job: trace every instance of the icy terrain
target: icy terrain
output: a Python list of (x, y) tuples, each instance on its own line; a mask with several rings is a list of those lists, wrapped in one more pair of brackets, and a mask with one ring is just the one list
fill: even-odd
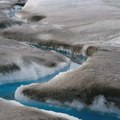
[[(69, 0), (29, 0), (24, 2), (24, 0), (20, 1), (14, 0), (5, 2), (2, 0), (0, 3), (0, 37), (1, 35), (0, 44), (0, 83), (5, 85), (1, 86), (1, 91), (5, 87), (10, 88), (9, 83), (29, 81), (38, 81), (38, 78), (43, 78), (47, 75), (55, 75), (61, 73), (49, 81), (42, 83), (23, 86), (17, 89), (15, 96), (18, 101), (23, 102), (25, 99), (26, 105), (47, 109), (47, 110), (51, 109), (58, 112), (63, 112), (77, 117), (84, 120), (92, 119), (93, 120), (119, 120), (120, 110), (120, 72), (120, 56), (119, 41), (120, 29), (120, 7), (119, 9), (120, 1), (118, 0)], [(80, 67), (78, 67), (78, 63), (83, 63), (88, 57), (91, 58)], [(1, 92), (0, 95), (9, 98), (13, 98), (13, 94), (5, 96)], [(68, 69), (70, 67), (71, 71), (59, 73)], [(15, 86), (14, 92), (15, 92), (17, 84), (10, 84)], [(59, 109), (56, 104), (63, 107)], [(20, 5), (21, 10), (15, 5)], [(81, 62), (81, 58), (87, 58)], [(46, 104), (49, 103), (46, 108), (43, 104)], [(55, 53), (51, 50), (57, 51)], [(53, 104), (52, 108), (49, 106)], [(72, 61), (76, 62), (76, 63), (70, 62)], [(73, 71), (72, 68), (76, 68)], [(13, 91), (9, 91), (11, 94)], [(41, 101), (44, 103), (41, 105)]]

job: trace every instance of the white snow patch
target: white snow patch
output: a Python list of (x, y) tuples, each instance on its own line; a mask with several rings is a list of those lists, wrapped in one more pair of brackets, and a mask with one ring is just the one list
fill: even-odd
[(48, 99), (47, 101), (46, 99), (46, 103), (48, 103), (52, 105), (61, 106), (65, 105), (66, 106), (77, 109), (78, 110), (79, 110), (83, 109), (85, 105), (81, 102), (77, 100), (73, 100), (72, 102), (67, 101), (69, 102), (65, 102), (63, 103), (57, 100)]
[(51, 68), (47, 67), (42, 65), (43, 64), (38, 64), (34, 62), (30, 63), (32, 64), (28, 66), (24, 65), (23, 61), (18, 58), (15, 63), (17, 63), (20, 67), (20, 71), (15, 71), (15, 72), (3, 75), (4, 74), (0, 74), (0, 86), (1, 84), (10, 83), (18, 82), (27, 81), (34, 80), (34, 81), (40, 78), (42, 78), (46, 76), (51, 75), (57, 72), (62, 71), (68, 66), (69, 68), (70, 60), (66, 58), (66, 62), (63, 62), (56, 65), (58, 66)]
[(83, 109), (85, 105), (81, 102), (77, 100), (73, 100), (72, 102), (65, 102), (64, 104), (73, 108), (75, 108), (79, 110)]
[(120, 36), (116, 37), (104, 43), (111, 46), (115, 46), (120, 47)]
[(80, 68), (81, 65), (74, 62), (71, 62), (70, 67), (69, 69), (72, 70), (79, 68)]
[(46, 103), (53, 105), (61, 106), (62, 104), (60, 101), (56, 100), (55, 100), (50, 99), (46, 100)]
[(71, 102), (67, 101), (67, 102), (62, 103), (59, 101), (54, 100), (50, 100), (50, 99), (46, 101), (46, 102), (50, 104), (55, 105), (61, 106), (62, 105), (66, 105), (72, 108), (74, 108), (78, 110), (81, 110), (85, 108), (85, 107), (95, 111), (98, 111), (106, 113), (114, 113), (120, 115), (120, 109), (115, 106), (115, 104), (111, 102), (109, 103), (107, 102), (104, 96), (100, 95), (101, 96), (97, 96), (94, 100), (93, 103), (89, 106), (88, 106), (82, 102), (78, 100), (74, 100)]
[(92, 104), (93, 105), (88, 106), (93, 110), (103, 112), (112, 113), (116, 113), (120, 115), (120, 109), (116, 107), (114, 103), (110, 102), (112, 103), (107, 103), (107, 102), (104, 96), (100, 95), (101, 96), (97, 96), (94, 100)]

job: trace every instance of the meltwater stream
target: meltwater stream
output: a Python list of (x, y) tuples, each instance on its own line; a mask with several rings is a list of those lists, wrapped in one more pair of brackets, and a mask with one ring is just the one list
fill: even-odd
[[(21, 102), (21, 104), (23, 104), (27, 106), (36, 107), (40, 109), (51, 110), (57, 112), (65, 113), (70, 115), (73, 116), (74, 116), (83, 120), (120, 120), (117, 116), (117, 115), (109, 113), (96, 112), (91, 110), (87, 108), (84, 108), (80, 110), (67, 106), (59, 106), (47, 103), (38, 102), (32, 101), (27, 101), (25, 102)], [(41, 78), (35, 81), (35, 80), (26, 81), (22, 82), (10, 83), (2, 85), (0, 85), (0, 97), (1, 97), (8, 100), (15, 100), (14, 96), (15, 94), (16, 89), (22, 85), (27, 85), (32, 83), (36, 83), (40, 82), (39, 83), (48, 81), (53, 78), (61, 72), (63, 72), (67, 71), (71, 69), (75, 69), (79, 67), (80, 67), (80, 65), (73, 62), (72, 61), (70, 66), (65, 68), (60, 71), (58, 71), (55, 73), (51, 75), (46, 76), (43, 78)], [(18, 6), (16, 6), (16, 7), (12, 9), (9, 11), (5, 11), (5, 12), (8, 17), (12, 17), (12, 19), (15, 15), (15, 12), (21, 8)], [(87, 60), (86, 59), (86, 57), (80, 56), (80, 60), (83, 61)], [(66, 54), (66, 53), (61, 51), (62, 54), (66, 56), (69, 56), (67, 55)], [(76, 105), (78, 105), (77, 103)]]
[[(86, 108), (79, 110), (78, 110), (74, 108), (72, 108), (68, 106), (59, 106), (47, 103), (38, 102), (34, 101), (27, 101), (23, 102), (24, 100), (20, 103), (25, 105), (28, 106), (35, 107), (41, 109), (48, 110), (52, 110), (52, 111), (64, 113), (69, 114), (69, 115), (74, 116), (83, 120), (119, 120), (119, 118), (118, 118), (113, 114), (109, 114), (97, 112), (91, 110), (87, 108)], [(38, 83), (47, 81), (51, 79), (61, 72), (66, 71), (80, 67), (80, 65), (73, 62), (71, 62), (71, 65), (69, 67), (65, 68), (60, 71), (57, 71), (57, 72), (53, 74), (37, 80), (20, 82), (12, 83), (1, 85), (0, 86), (0, 97), (1, 97), (8, 100), (15, 100), (14, 96), (15, 94), (16, 89), (22, 85), (27, 85), (31, 83), (36, 83), (34, 82)], [(83, 61), (86, 59), (83, 57), (81, 57), (81, 61)]]

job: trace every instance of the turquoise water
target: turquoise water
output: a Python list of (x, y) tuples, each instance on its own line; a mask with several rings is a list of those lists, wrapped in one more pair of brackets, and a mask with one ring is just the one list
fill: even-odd
[(33, 46), (40, 49), (45, 50), (52, 50), (57, 52), (69, 58), (74, 62), (80, 64), (81, 64), (87, 60), (87, 56), (83, 56), (82, 54), (80, 55), (74, 54), (74, 52), (67, 51), (62, 49), (60, 49), (49, 47), (42, 45), (38, 45), (32, 44), (32, 46)]
[[(87, 108), (85, 108), (81, 110), (74, 109), (67, 106), (57, 106), (46, 103), (42, 103), (33, 101), (19, 101), (23, 104), (27, 106), (29, 106), (36, 107), (41, 109), (50, 110), (54, 111), (68, 114), (79, 118), (83, 120), (120, 120), (117, 116), (118, 115), (112, 114), (108, 113), (110, 114), (100, 112), (96, 112), (91, 110)], [(35, 81), (34, 80), (30, 81), (22, 82), (11, 83), (2, 85), (0, 85), (0, 97), (1, 97), (8, 100), (15, 100), (14, 96), (16, 89), (22, 85), (27, 85), (31, 83), (42, 82), (43, 82), (47, 81), (51, 79), (59, 73), (59, 71), (54, 74), (47, 76), (43, 78), (41, 78)], [(73, 54), (71, 58), (71, 53), (59, 50), (54, 50), (56, 51), (74, 60), (75, 61), (82, 63), (86, 60), (87, 58), (88, 57), (81, 56), (77, 56)], [(16, 7), (12, 9), (9, 11), (5, 11), (8, 17), (14, 17), (16, 12), (17, 11), (18, 11), (22, 8), (18, 6), (18, 8), (16, 5)], [(42, 46), (43, 47), (39, 46), (35, 46), (38, 47), (39, 47), (45, 50), (45, 49), (52, 50), (53, 50), (53, 49)], [(82, 59), (82, 62), (81, 61)]]
[[(27, 106), (36, 107), (41, 109), (50, 110), (57, 112), (65, 113), (70, 115), (74, 116), (83, 120), (119, 120), (119, 119), (116, 114), (109, 114), (100, 112), (96, 112), (91, 110), (87, 108), (81, 109), (83, 110), (79, 110), (72, 108), (71, 108), (68, 106), (59, 106), (46, 103), (39, 102), (33, 101), (28, 101), (22, 100), (24, 101), (17, 101)], [(0, 97), (1, 97), (8, 100), (15, 100), (14, 96), (15, 94), (16, 89), (22, 85), (27, 85), (31, 83), (45, 82), (51, 79), (56, 76), (59, 72), (66, 71), (68, 70), (70, 66), (68, 66), (63, 69), (60, 70), (62, 71), (57, 71), (57, 72), (51, 75), (49, 75), (45, 77), (41, 78), (37, 80), (26, 81), (22, 82), (11, 83), (2, 85), (0, 85)]]
[(30, 80), (21, 82), (9, 83), (1, 85), (0, 86), (0, 97), (5, 98), (3, 99), (14, 100), (14, 95), (17, 88), (22, 85), (27, 85), (33, 83), (40, 83), (48, 81), (57, 75), (61, 72), (67, 71), (70, 67), (70, 65), (67, 65), (67, 66), (59, 70), (52, 74), (46, 76), (38, 79), (36, 80)]
[[(90, 109), (84, 108), (84, 109), (79, 111), (79, 110), (71, 108), (67, 106), (57, 106), (46, 103), (42, 103), (33, 101), (21, 101), (19, 102), (27, 106), (29, 106), (36, 107), (41, 109), (50, 110), (54, 111), (68, 114), (79, 118), (85, 120), (119, 120), (115, 114), (109, 114), (97, 112), (91, 111)], [(0, 97), (4, 98), (8, 100), (14, 100), (14, 94), (16, 90), (19, 86), (28, 84), (31, 82), (17, 82), (19, 83), (14, 83), (2, 85), (0, 85)]]
[[(116, 114), (112, 114), (108, 113), (110, 114), (100, 112), (96, 112), (91, 110), (87, 108), (81, 109), (83, 110), (78, 110), (70, 107), (68, 106), (59, 106), (46, 103), (39, 102), (33, 101), (28, 101), (22, 100), (24, 101), (17, 101), (24, 105), (34, 107), (41, 109), (47, 110), (51, 110), (57, 112), (65, 113), (81, 119), (84, 120), (120, 120)], [(38, 82), (40, 83), (48, 81), (54, 77), (61, 72), (66, 71), (70, 68), (72, 67), (69, 65), (64, 68), (60, 70), (55, 72), (54, 74), (46, 76), (46, 77), (41, 78), (37, 80), (24, 81), (24, 82), (8, 83), (9, 84), (0, 85), (0, 97), (1, 97), (8, 100), (15, 100), (14, 96), (15, 94), (16, 89), (22, 85), (27, 85), (33, 83), (38, 83)], [(84, 62), (87, 58), (81, 55), (78, 57), (80, 57), (79, 59)], [(66, 53), (64, 52), (60, 52), (60, 51), (58, 52), (66, 56)]]

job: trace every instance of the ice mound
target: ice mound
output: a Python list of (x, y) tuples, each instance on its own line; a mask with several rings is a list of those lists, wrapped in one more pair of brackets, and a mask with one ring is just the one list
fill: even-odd
[[(29, 117), (30, 110), (32, 112), (38, 112), (39, 114), (43, 115), (42, 120), (46, 114), (46, 119), (48, 115), (49, 119), (51, 116), (51, 115), (55, 117), (59, 117), (65, 119), (63, 118), (70, 120), (81, 120), (79, 119), (74, 117), (66, 114), (53, 112), (54, 111), (48, 111), (40, 109), (35, 108), (31, 107), (33, 108), (29, 107), (26, 107), (21, 104), (18, 102), (12, 100), (8, 100), (10, 101), (0, 98), (0, 103), (1, 105), (1, 102), (4, 107), (4, 109), (8, 109), (4, 112), (8, 113), (7, 112), (10, 108), (14, 111), (16, 108), (16, 111), (12, 113), (13, 116), (16, 120), (21, 118), (18, 118), (21, 116), (17, 115), (17, 119), (14, 114), (21, 113), (21, 111), (27, 110), (25, 114), (21, 117), (24, 117), (28, 115)], [(37, 113), (34, 115), (38, 116), (38, 114)], [(30, 117), (26, 118), (26, 119), (30, 119), (28, 118)], [(29, 112), (27, 112), (28, 111), (29, 109)], [(2, 117), (1, 114), (0, 116)]]
[(70, 7), (83, 6), (87, 6), (95, 4), (96, 5), (102, 3), (101, 0), (76, 0), (78, 1), (72, 0), (49, 0), (51, 1), (47, 0), (37, 0), (35, 3), (34, 0), (28, 0), (27, 4), (25, 5), (25, 9), (30, 8), (31, 5), (34, 9), (36, 9), (34, 8), (39, 9), (38, 5), (39, 6), (45, 7), (48, 6), (52, 9), (53, 8), (61, 8)]
[(33, 62), (30, 66), (26, 67), (28, 66), (23, 66), (23, 64), (20, 65), (20, 70), (18, 71), (16, 71), (12, 73), (4, 74), (0, 74), (0, 84), (2, 84), (15, 82), (19, 81), (17, 82), (31, 80), (36, 80), (40, 78), (42, 78), (49, 75), (56, 73), (54, 72), (62, 71), (63, 69), (63, 72), (68, 65), (69, 68), (69, 63), (61, 63), (57, 65), (58, 66), (52, 68), (46, 67), (42, 65), (40, 65), (36, 63)]
[(47, 100), (46, 102), (50, 104), (55, 105), (61, 106), (62, 105), (66, 105), (73, 108), (77, 109), (79, 111), (85, 108), (92, 109), (90, 110), (97, 111), (105, 113), (114, 113), (119, 115), (120, 117), (120, 110), (114, 103), (110, 102), (107, 101), (104, 96), (101, 95), (96, 97), (95, 96), (94, 100), (91, 105), (88, 106), (84, 103), (79, 100), (74, 100), (71, 102), (67, 101), (63, 103), (59, 102), (61, 101), (51, 100)]
[(0, 53), (1, 57), (0, 62), (0, 84), (10, 83), (17, 82), (35, 80), (54, 74), (56, 74), (62, 71), (68, 70), (71, 60), (55, 52), (51, 51), (45, 51), (40, 49), (34, 48), (28, 45), (24, 45), (18, 42), (13, 41), (4, 39), (2, 40), (0, 40)]
[[(22, 103), (27, 103), (25, 102), (30, 103), (28, 102), (32, 103), (36, 101), (32, 100), (26, 96), (25, 97), (22, 93), (22, 90), (26, 87), (28, 86), (21, 86), (16, 90), (15, 95), (15, 99), (18, 101)], [(59, 113), (54, 114), (56, 113), (52, 111), (41, 110), (44, 112), (47, 112), (53, 115), (56, 115), (61, 117), (66, 118), (70, 120), (79, 120), (79, 119), (65, 114)], [(33, 85), (37, 85), (35, 84), (30, 84)], [(30, 86), (30, 85), (29, 84), (29, 86)]]
[[(22, 94), (22, 89), (24, 89), (26, 86), (21, 86), (16, 90), (16, 92), (15, 92), (15, 98), (18, 101), (22, 103), (26, 103), (26, 102), (29, 103), (30, 102), (30, 103), (33, 103), (35, 101), (30, 99)], [(52, 111), (46, 111), (46, 110), (42, 110), (44, 112), (54, 115), (54, 116), (59, 116), (59, 117), (62, 117), (68, 119), (68, 120), (80, 120), (81, 119), (75, 118), (76, 117), (70, 116), (66, 114), (63, 114), (63, 113), (57, 113)], [(32, 85), (35, 85), (35, 84), (32, 84)], [(41, 110), (41, 109), (40, 110)]]
[[(97, 111), (105, 113), (113, 113), (118, 115), (118, 118), (120, 114), (120, 110), (114, 103), (110, 102), (107, 101), (104, 96), (100, 95), (101, 96), (96, 96), (94, 99), (94, 100), (91, 105), (88, 106), (84, 103), (78, 100), (74, 100), (71, 102), (67, 101), (63, 103), (59, 102), (61, 101), (52, 100), (50, 99), (46, 100), (46, 103), (48, 103), (52, 105), (56, 105), (59, 106), (63, 105), (67, 106), (66, 105), (72, 108), (74, 108), (78, 110), (80, 110), (86, 108), (90, 109), (94, 111)], [(33, 103), (37, 101), (35, 101), (26, 96), (22, 93), (24, 89), (28, 88), (28, 87), (36, 85), (35, 86), (37, 85), (35, 84), (30, 84), (32, 85), (22, 86), (21, 86), (16, 90), (15, 95), (15, 99), (20, 102), (26, 103), (27, 102)], [(39, 103), (38, 101), (37, 103)]]

